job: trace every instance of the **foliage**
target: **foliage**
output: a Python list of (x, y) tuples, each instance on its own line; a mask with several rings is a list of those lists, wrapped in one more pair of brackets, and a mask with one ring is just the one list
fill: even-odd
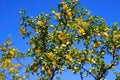
[[(91, 15), (90, 11), (89, 11), (85, 8), (83, 8), (79, 7), (79, 2), (76, 0), (61, 0), (63, 1), (58, 4), (58, 9), (56, 10), (51, 8), (52, 13), (48, 14), (41, 13), (37, 16), (35, 18), (30, 16), (26, 16), (26, 12), (25, 10), (21, 10), (20, 15), (21, 13), (20, 28), (20, 33), (23, 38), (24, 39), (28, 39), (27, 43), (30, 47), (27, 52), (23, 54), (18, 51), (17, 50), (17, 49), (11, 47), (9, 41), (5, 42), (4, 46), (0, 46), (0, 50), (3, 53), (1, 58), (0, 59), (0, 68), (4, 69), (3, 70), (0, 74), (0, 76), (3, 76), (4, 71), (9, 70), (7, 71), (13, 75), (11, 76), (18, 76), (18, 70), (15, 69), (19, 67), (19, 66), (23, 66), (23, 64), (19, 62), (20, 63), (14, 66), (13, 67), (13, 63), (11, 61), (12, 58), (16, 58), (18, 60), (19, 58), (26, 57), (30, 57), (34, 60), (26, 67), (25, 68), (25, 72), (28, 73), (36, 74), (38, 76), (38, 80), (53, 80), (56, 75), (68, 70), (76, 74), (80, 73), (80, 79), (82, 80), (84, 79), (84, 75), (85, 73), (87, 77), (89, 75), (92, 77), (96, 80), (98, 80), (105, 79), (109, 72), (109, 71), (114, 70), (117, 65), (119, 64), (120, 56), (119, 52), (120, 44), (120, 30), (118, 26), (118, 23), (115, 23), (111, 26), (107, 26), (105, 21), (104, 19), (97, 16)], [(15, 79), (17, 79), (21, 80), (29, 77), (25, 76), (20, 76)], [(105, 61), (109, 56), (109, 61)], [(11, 68), (15, 70), (11, 71)], [(58, 80), (60, 79), (59, 77)]]
[[(1, 56), (0, 59), (0, 71), (1, 69), (0, 76), (0, 80), (4, 80), (8, 77), (9, 77), (11, 76), (6, 76), (6, 74), (7, 74), (11, 75), (12, 79), (15, 80), (20, 78), (18, 77), (20, 77), (18, 73), (19, 71), (19, 69), (21, 65), (19, 62), (19, 58), (20, 59), (22, 55), (17, 49), (12, 47), (12, 43), (9, 37), (4, 43), (3, 45), (0, 45)], [(13, 61), (17, 60), (17, 63)]]

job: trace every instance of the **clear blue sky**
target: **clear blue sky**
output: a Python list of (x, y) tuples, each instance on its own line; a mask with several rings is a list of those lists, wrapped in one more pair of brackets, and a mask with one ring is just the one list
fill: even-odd
[[(9, 34), (13, 36), (11, 36), (14, 46), (16, 47), (20, 50), (22, 51), (26, 51), (27, 47), (26, 42), (23, 40), (22, 39), (19, 34), (19, 23), (20, 15), (17, 13), (19, 12), (21, 8), (27, 10), (27, 14), (29, 15), (36, 16), (41, 12), (44, 11), (45, 13), (49, 13), (50, 11), (49, 9), (50, 7), (55, 8), (57, 7), (57, 3), (61, 1), (59, 0), (0, 0), (0, 43), (4, 42), (8, 35)], [(85, 7), (92, 12), (92, 14), (99, 16), (105, 19), (108, 26), (115, 22), (119, 22), (120, 24), (120, 0), (80, 0), (82, 8), (83, 7)], [(69, 79), (73, 80), (77, 80), (77, 77), (76, 79), (68, 72), (67, 71), (63, 77), (65, 76), (67, 77), (63, 79), (65, 80), (69, 80)], [(108, 80), (113, 80), (111, 76), (107, 76), (109, 77)], [(120, 70), (118, 67), (119, 71), (120, 71)], [(32, 78), (31, 80), (33, 80)]]

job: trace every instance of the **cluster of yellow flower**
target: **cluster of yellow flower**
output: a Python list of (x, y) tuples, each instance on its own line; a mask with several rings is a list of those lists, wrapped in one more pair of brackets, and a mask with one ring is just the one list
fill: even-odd
[(34, 29), (34, 30), (36, 34), (39, 34), (40, 32), (41, 31), (37, 28)]
[(86, 34), (85, 33), (84, 29), (82, 28), (80, 29), (79, 29), (78, 33), (82, 35)]
[(55, 19), (60, 19), (60, 13), (56, 13), (55, 15)]
[(19, 31), (21, 35), (26, 34), (26, 32), (25, 28), (20, 28), (20, 29)]
[(35, 52), (37, 54), (38, 54), (42, 51), (40, 49), (36, 49)]
[(98, 40), (94, 45), (95, 48), (98, 48), (101, 44), (100, 40), (99, 42)]
[(54, 54), (51, 52), (47, 54), (48, 59), (53, 59), (54, 58)]
[(65, 59), (71, 62), (72, 61), (72, 57), (70, 55), (66, 54), (65, 57)]
[(61, 31), (59, 31), (58, 35), (58, 39), (62, 41), (62, 42), (66, 42), (67, 40), (65, 34), (66, 36), (66, 33)]
[(15, 57), (14, 56), (16, 52), (16, 49), (10, 49), (9, 54), (11, 57)]
[(38, 21), (37, 24), (38, 26), (43, 27), (44, 25), (42, 21)]

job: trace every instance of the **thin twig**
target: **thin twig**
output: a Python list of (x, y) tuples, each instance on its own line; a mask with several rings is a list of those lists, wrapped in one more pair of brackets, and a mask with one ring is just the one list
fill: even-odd
[(83, 67), (81, 67), (82, 69), (88, 73), (93, 77), (94, 77), (95, 80), (96, 80), (96, 77), (90, 72)]
[(16, 59), (19, 63), (20, 64), (25, 67), (25, 65), (20, 62), (19, 59), (16, 58)]
[(83, 80), (83, 72), (80, 72), (80, 74), (81, 80)]

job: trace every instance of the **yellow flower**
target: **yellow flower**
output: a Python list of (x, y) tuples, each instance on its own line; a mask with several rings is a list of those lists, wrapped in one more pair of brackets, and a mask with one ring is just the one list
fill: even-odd
[(4, 42), (4, 46), (7, 46), (11, 44), (13, 42), (9, 41), (5, 41), (7, 42)]
[(54, 42), (59, 42), (58, 38), (53, 39), (56, 41)]
[(113, 55), (114, 52), (114, 49), (110, 49), (110, 51)]
[(98, 48), (101, 44), (101, 42), (97, 41), (95, 44), (95, 48)]
[(52, 62), (53, 67), (56, 68), (57, 64), (56, 62)]
[(92, 54), (94, 54), (94, 50), (93, 49), (89, 52)]
[(71, 61), (72, 61), (72, 57), (69, 55), (67, 55), (65, 56), (66, 60)]
[(6, 59), (5, 60), (6, 63), (10, 63), (11, 61), (12, 60), (8, 58)]
[(87, 25), (87, 22), (84, 22), (84, 21), (80, 24), (84, 27), (88, 26)]
[(42, 66), (41, 70), (42, 69), (43, 72), (45, 70), (45, 66)]
[(66, 4), (64, 3), (66, 2), (61, 2), (62, 5)]
[(72, 15), (73, 14), (69, 11), (68, 13), (67, 11), (66, 18), (70, 18)]
[(69, 10), (69, 8), (65, 3), (62, 8), (64, 9), (62, 10)]
[(82, 35), (86, 34), (85, 33), (84, 29), (80, 28), (82, 29), (79, 29), (78, 33)]
[(7, 68), (8, 70), (8, 66), (6, 64), (2, 64), (1, 67), (6, 70)]
[(54, 56), (55, 55), (51, 52), (47, 54), (47, 57), (50, 59), (52, 59)]
[(101, 52), (102, 55), (106, 54), (104, 53), (106, 52)]
[(37, 72), (37, 67), (35, 65), (32, 69), (33, 72)]
[(97, 62), (92, 58), (91, 57), (91, 62), (95, 64)]
[(26, 34), (26, 32), (25, 28), (20, 28), (20, 30), (19, 28), (20, 34), (24, 35), (22, 34)]
[(62, 42), (66, 42), (67, 41), (65, 36), (65, 32), (60, 31), (58, 35), (58, 40), (59, 38)]
[(75, 21), (78, 25), (80, 23), (81, 19), (75, 18)]
[(46, 74), (49, 76), (50, 76), (51, 72), (51, 70), (47, 70)]
[(35, 52), (37, 54), (38, 54), (42, 51), (40, 49), (36, 49)]
[(43, 22), (42, 21), (38, 21), (37, 24), (39, 26), (43, 26)]
[(56, 19), (60, 19), (60, 13), (56, 13), (55, 18)]
[(45, 58), (41, 57), (39, 58), (42, 60)]
[(60, 31), (58, 35), (59, 40), (60, 39), (64, 36), (64, 32)]
[(67, 45), (63, 44), (62, 43), (61, 48), (66, 48), (66, 46)]
[(101, 36), (99, 32), (97, 32), (96, 31), (95, 36)]
[(76, 71), (77, 69), (76, 65), (75, 67), (74, 65), (73, 70)]
[(105, 28), (104, 31), (109, 31), (109, 28)]
[(11, 57), (13, 57), (15, 53), (16, 50), (15, 49), (11, 49), (13, 50), (9, 50), (11, 51), (9, 52)]
[(107, 32), (103, 32), (102, 35), (104, 37), (108, 37), (108, 33)]
[(115, 68), (116, 67), (112, 66), (111, 70), (114, 70)]
[(113, 38), (117, 40), (120, 39), (120, 34), (116, 34), (116, 36), (115, 34)]
[(39, 34), (40, 30), (37, 28), (34, 29), (34, 30), (36, 34)]
[(113, 64), (108, 64), (108, 67), (111, 67), (112, 65)]
[(10, 69), (9, 67), (9, 72), (12, 73), (18, 70), (12, 67)]

